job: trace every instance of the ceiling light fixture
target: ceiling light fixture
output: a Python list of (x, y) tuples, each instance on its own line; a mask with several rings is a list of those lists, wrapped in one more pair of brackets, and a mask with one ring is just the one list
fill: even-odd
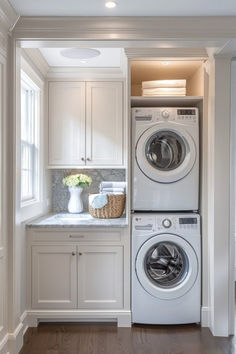
[(89, 61), (85, 60), (81, 60), (82, 65), (83, 64), (85, 64)]
[(117, 5), (118, 4), (114, 1), (107, 1), (105, 4), (106, 7), (110, 9), (115, 8)]
[(81, 60), (93, 58), (98, 56), (101, 54), (99, 50), (90, 48), (70, 48), (66, 49), (62, 49), (60, 52), (61, 55), (67, 58), (72, 59), (83, 59)]

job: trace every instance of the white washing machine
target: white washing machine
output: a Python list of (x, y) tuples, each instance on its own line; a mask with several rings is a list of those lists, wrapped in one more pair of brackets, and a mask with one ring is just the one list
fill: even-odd
[(135, 211), (198, 211), (199, 187), (199, 117), (197, 108), (175, 108), (132, 108), (132, 148), (133, 174), (132, 209)]
[(200, 322), (201, 280), (201, 252), (200, 219), (199, 215), (195, 214), (151, 214), (134, 213), (132, 223), (132, 323), (155, 324), (173, 324), (196, 323)]

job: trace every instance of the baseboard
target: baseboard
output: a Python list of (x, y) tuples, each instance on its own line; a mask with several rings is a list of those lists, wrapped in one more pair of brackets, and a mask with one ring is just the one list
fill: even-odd
[(8, 333), (4, 338), (0, 344), (0, 354), (18, 354), (21, 349), (23, 345), (23, 338), (24, 334), (28, 327), (27, 318), (27, 312), (25, 311), (20, 318), (20, 321), (13, 333)]
[(27, 312), (27, 322), (29, 327), (37, 327), (39, 321), (74, 321), (78, 322), (83, 321), (92, 321), (90, 322), (98, 321), (102, 322), (107, 321), (116, 321), (118, 327), (131, 327), (131, 311), (123, 310), (118, 311), (110, 310), (70, 310), (72, 311), (63, 310), (59, 311), (55, 310), (47, 310), (49, 311), (41, 310), (31, 310)]
[(209, 307), (202, 307), (201, 310), (201, 326), (204, 327), (209, 327), (210, 325), (210, 311)]
[(9, 354), (8, 343), (8, 335), (7, 333), (1, 341), (0, 344), (0, 354)]

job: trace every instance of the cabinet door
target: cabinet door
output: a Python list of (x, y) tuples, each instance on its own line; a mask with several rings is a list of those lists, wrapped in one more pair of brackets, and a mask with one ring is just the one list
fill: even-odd
[(77, 307), (77, 290), (76, 277), (77, 265), (76, 246), (32, 246), (32, 307), (39, 309), (73, 309)]
[(50, 82), (49, 85), (49, 166), (77, 166), (84, 165), (85, 153), (85, 82)]
[(123, 308), (123, 246), (79, 246), (78, 267), (78, 307), (84, 309), (108, 309)]
[(86, 165), (98, 166), (121, 165), (123, 164), (123, 105), (122, 82), (90, 82), (86, 84)]

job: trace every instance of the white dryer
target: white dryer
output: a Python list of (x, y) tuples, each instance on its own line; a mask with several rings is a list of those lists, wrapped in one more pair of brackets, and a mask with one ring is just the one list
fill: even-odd
[(197, 108), (132, 108), (132, 147), (133, 173), (132, 210), (137, 211), (194, 211), (198, 210), (199, 189), (199, 120)]
[(201, 280), (201, 252), (200, 219), (198, 214), (146, 214), (137, 213), (133, 214), (132, 231), (132, 323), (157, 324), (173, 324), (196, 323), (200, 322)]

